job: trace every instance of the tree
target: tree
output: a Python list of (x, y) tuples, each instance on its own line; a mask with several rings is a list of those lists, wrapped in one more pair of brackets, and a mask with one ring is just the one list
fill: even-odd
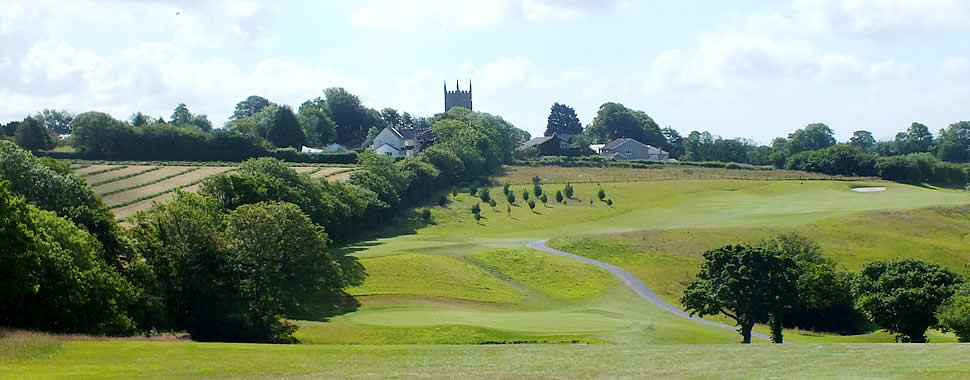
[(543, 194), (543, 190), (541, 186), (537, 183), (535, 183), (533, 189), (533, 194), (536, 196)]
[(797, 130), (789, 135), (789, 152), (792, 154), (804, 151), (816, 150), (830, 146), (835, 145), (836, 142), (833, 130), (823, 123), (814, 123), (808, 125), (802, 129)]
[(15, 133), (17, 128), (18, 128), (21, 123), (18, 121), (12, 121), (2, 126), (2, 134), (5, 136), (14, 136)]
[(53, 139), (44, 126), (42, 120), (31, 117), (27, 117), (21, 122), (14, 135), (14, 140), (19, 147), (28, 150), (44, 150), (53, 148), (55, 144)]
[(608, 206), (612, 207), (613, 203), (612, 199), (607, 199), (606, 202)]
[(567, 182), (567, 183), (563, 191), (563, 192), (566, 197), (567, 198), (572, 199), (572, 198), (574, 194), (574, 190), (571, 184)]
[(564, 199), (563, 196), (562, 191), (558, 189), (555, 195), (555, 199), (557, 203), (562, 203)]
[(469, 195), (473, 196), (473, 197), (477, 195), (478, 189), (476, 186), (470, 186), (468, 192), (469, 190)]
[(318, 99), (313, 102), (321, 105), (322, 110), (331, 118), (336, 125), (336, 142), (351, 147), (361, 146), (369, 128), (376, 127), (381, 124), (380, 114), (375, 110), (364, 107), (358, 97), (341, 88), (329, 88), (324, 91), (325, 100)]
[(504, 195), (508, 195), (510, 192), (510, 184), (507, 183), (503, 185), (503, 193)]
[(529, 200), (529, 192), (525, 190), (522, 191), (522, 196), (523, 200)]
[(544, 193), (543, 192), (539, 198), (541, 202), (542, 202), (544, 206), (547, 204), (548, 200), (548, 198), (546, 194)]
[(970, 121), (961, 121), (952, 124), (945, 129), (940, 131), (938, 157), (942, 160), (952, 162), (967, 162), (970, 158)]
[(955, 294), (943, 302), (937, 311), (936, 316), (940, 326), (945, 331), (953, 331), (958, 338), (959, 342), (966, 343), (970, 342), (970, 285), (964, 283), (956, 289)]
[(873, 151), (871, 150), (876, 146), (876, 141), (871, 132), (863, 130), (858, 130), (860, 131), (855, 131), (849, 141), (850, 145), (859, 149), (865, 152)]
[(146, 115), (141, 112), (137, 112), (129, 117), (129, 123), (132, 125), (137, 127), (144, 126), (153, 122), (150, 116)]
[(46, 128), (51, 130), (57, 134), (71, 134), (71, 123), (75, 115), (67, 110), (57, 110), (45, 109), (33, 117), (39, 120), (43, 120), (43, 123)]
[(534, 212), (534, 209), (536, 204), (534, 200), (529, 200), (528, 203), (529, 206), (532, 211)]
[[(762, 247), (739, 245), (730, 245), (705, 252), (701, 269), (696, 279), (688, 285), (680, 302), (689, 314), (702, 316), (722, 314), (735, 320), (742, 336), (742, 343), (751, 343), (751, 330), (756, 322), (765, 320), (769, 314), (773, 314), (773, 326), (780, 326), (782, 312), (790, 303), (792, 296), (796, 294), (796, 264), (792, 259), (766, 250)], [(775, 341), (780, 343), (781, 339), (780, 334)]]
[(489, 205), (493, 210), (494, 211), (496, 211), (495, 208), (497, 205), (497, 201), (496, 203), (495, 199), (489, 199), (488, 203)]
[(395, 128), (400, 128), (404, 127), (402, 116), (394, 109), (389, 107), (381, 110), (380, 113), (381, 118), (385, 126)]
[(606, 195), (605, 191), (601, 188), (600, 188), (597, 193), (597, 196), (600, 201), (602, 201), (605, 199)]
[(188, 109), (185, 103), (179, 103), (177, 107), (175, 108), (171, 117), (171, 123), (177, 125), (186, 125), (191, 124), (193, 117), (192, 113)]
[(192, 117), (191, 124), (199, 128), (203, 132), (209, 132), (212, 130), (213, 126), (212, 122), (208, 118), (206, 114), (197, 114)]
[(236, 104), (234, 113), (229, 119), (233, 121), (246, 118), (251, 117), (263, 110), (262, 109), (271, 104), (267, 99), (256, 95), (252, 95)]
[(488, 203), (491, 199), (490, 192), (488, 188), (484, 187), (478, 191), (478, 195), (480, 199), (484, 202)]
[(897, 134), (894, 140), (895, 151), (899, 154), (907, 154), (914, 153), (929, 152), (933, 143), (933, 137), (927, 126), (917, 122), (913, 122), (906, 132), (901, 132)]
[(291, 147), (298, 148), (305, 143), (305, 137), (298, 121), (292, 110), (289, 106), (284, 105), (280, 107), (269, 107), (263, 110), (268, 110), (274, 113), (268, 115), (266, 122), (268, 126), (266, 133), (266, 139), (278, 147)]
[(478, 214), (481, 212), (481, 208), (479, 204), (479, 203), (476, 202), (471, 208), (471, 213), (474, 214)]
[(941, 304), (954, 293), (953, 286), (961, 281), (958, 275), (938, 265), (915, 259), (902, 259), (889, 262), (877, 261), (865, 264), (860, 272), (853, 280), (852, 287), (858, 308), (875, 324), (896, 335), (901, 342), (926, 343), (925, 331), (938, 323), (935, 314)]
[(507, 205), (507, 214), (510, 218), (511, 212), (511, 206), (509, 205)]
[(336, 127), (333, 121), (318, 107), (301, 107), (298, 114), (298, 121), (306, 137), (307, 144), (314, 147), (323, 147), (331, 143), (336, 136)]
[(583, 132), (582, 126), (573, 108), (557, 102), (551, 106), (550, 114), (547, 119), (547, 128), (543, 136), (552, 136), (553, 134), (562, 135), (577, 135)]
[(361, 144), (361, 148), (373, 148), (373, 142), (382, 130), (375, 126), (369, 128), (367, 132), (366, 136)]
[(617, 138), (632, 138), (642, 143), (658, 147), (664, 147), (668, 145), (658, 125), (645, 112), (630, 110), (621, 104), (609, 102), (601, 105), (591, 125), (587, 128), (586, 133), (600, 143), (604, 143)]
[(515, 193), (510, 191), (507, 195), (507, 200), (509, 204), (514, 204), (516, 200)]
[(482, 217), (479, 213), (475, 213), (477, 214), (473, 214), (474, 219), (475, 219), (477, 224), (480, 224), (480, 219), (481, 221)]
[(676, 130), (670, 127), (664, 127), (661, 131), (668, 144), (664, 147), (668, 152), (671, 158), (677, 159), (681, 157), (686, 151), (684, 139)]

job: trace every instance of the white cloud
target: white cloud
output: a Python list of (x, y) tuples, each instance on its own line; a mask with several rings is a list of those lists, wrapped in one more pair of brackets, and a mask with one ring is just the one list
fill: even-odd
[(351, 14), (351, 23), (356, 27), (367, 29), (411, 31), (427, 28), (446, 30), (474, 29), (492, 26), (512, 20), (554, 20), (565, 21), (579, 19), (591, 13), (607, 10), (621, 4), (614, 0), (593, 1), (577, 0), (496, 0), (484, 1), (462, 0), (416, 0), (408, 1), (386, 0), (362, 1)]
[(894, 38), (911, 34), (935, 31), (943, 29), (966, 29), (968, 25), (966, 21), (970, 15), (970, 2), (963, 0), (797, 0), (795, 10), (802, 22), (814, 30), (840, 35), (851, 35), (872, 38)]

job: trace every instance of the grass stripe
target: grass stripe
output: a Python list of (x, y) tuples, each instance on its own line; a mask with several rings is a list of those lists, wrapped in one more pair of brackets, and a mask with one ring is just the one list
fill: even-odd
[(161, 167), (151, 167), (151, 168), (121, 176), (107, 179), (105, 180), (89, 184), (94, 187), (108, 183), (115, 182), (123, 180), (147, 173), (161, 169)]
[(121, 166), (116, 166), (107, 168), (105, 169), (89, 172), (82, 174), (82, 177), (87, 177), (100, 174), (114, 171), (123, 169), (128, 167), (128, 165), (119, 165)]
[[(110, 209), (113, 209), (122, 207), (146, 200), (155, 198), (168, 193), (181, 189), (193, 186), (200, 183), (210, 177), (205, 177), (189, 183), (152, 194), (109, 206)], [(218, 174), (220, 174), (232, 172), (238, 170), (235, 168)], [(124, 218), (119, 221), (124, 221), (130, 218)], [(196, 170), (200, 168), (193, 168)], [(186, 174), (184, 172), (179, 174)], [(194, 171), (193, 169), (188, 171)]]
[[(168, 179), (172, 178), (189, 173), (194, 171), (199, 170), (199, 167), (194, 167), (178, 172), (174, 173), (170, 175), (158, 178), (154, 180), (125, 188), (118, 189), (101, 194), (99, 195), (103, 198), (110, 195), (142, 187), (158, 183)], [(119, 206), (111, 206), (111, 208), (117, 207)]]

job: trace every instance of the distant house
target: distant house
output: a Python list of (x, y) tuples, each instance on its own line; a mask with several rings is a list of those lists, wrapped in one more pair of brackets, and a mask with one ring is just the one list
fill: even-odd
[(569, 149), (569, 145), (568, 140), (562, 138), (554, 134), (553, 135), (534, 138), (522, 144), (519, 149), (525, 150), (526, 149), (535, 148), (539, 154), (544, 156), (549, 155), (560, 155)]
[(325, 153), (342, 153), (351, 152), (351, 150), (344, 146), (340, 144), (330, 144), (322, 149), (312, 148), (304, 146), (301, 147), (301, 152), (306, 153), (316, 154)]
[(665, 161), (669, 159), (669, 153), (655, 147), (641, 143), (631, 138), (619, 138), (608, 143), (599, 150), (600, 155), (618, 160), (642, 160)]
[(589, 145), (589, 149), (591, 150), (596, 154), (600, 154), (601, 150), (607, 144), (591, 144), (593, 145)]
[(433, 135), (429, 129), (400, 129), (386, 127), (375, 137), (372, 148), (377, 154), (385, 155), (395, 157), (413, 157), (422, 150), (430, 146), (433, 141)]

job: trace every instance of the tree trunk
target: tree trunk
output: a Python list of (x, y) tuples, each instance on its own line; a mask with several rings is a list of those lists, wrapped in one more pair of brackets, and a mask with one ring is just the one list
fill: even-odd
[(742, 336), (742, 344), (751, 344), (751, 334), (754, 323), (752, 322), (742, 322), (740, 332)]
[(782, 322), (783, 320), (781, 312), (774, 312), (769, 314), (769, 323), (771, 330), (771, 341), (778, 344), (783, 343), (783, 327)]

